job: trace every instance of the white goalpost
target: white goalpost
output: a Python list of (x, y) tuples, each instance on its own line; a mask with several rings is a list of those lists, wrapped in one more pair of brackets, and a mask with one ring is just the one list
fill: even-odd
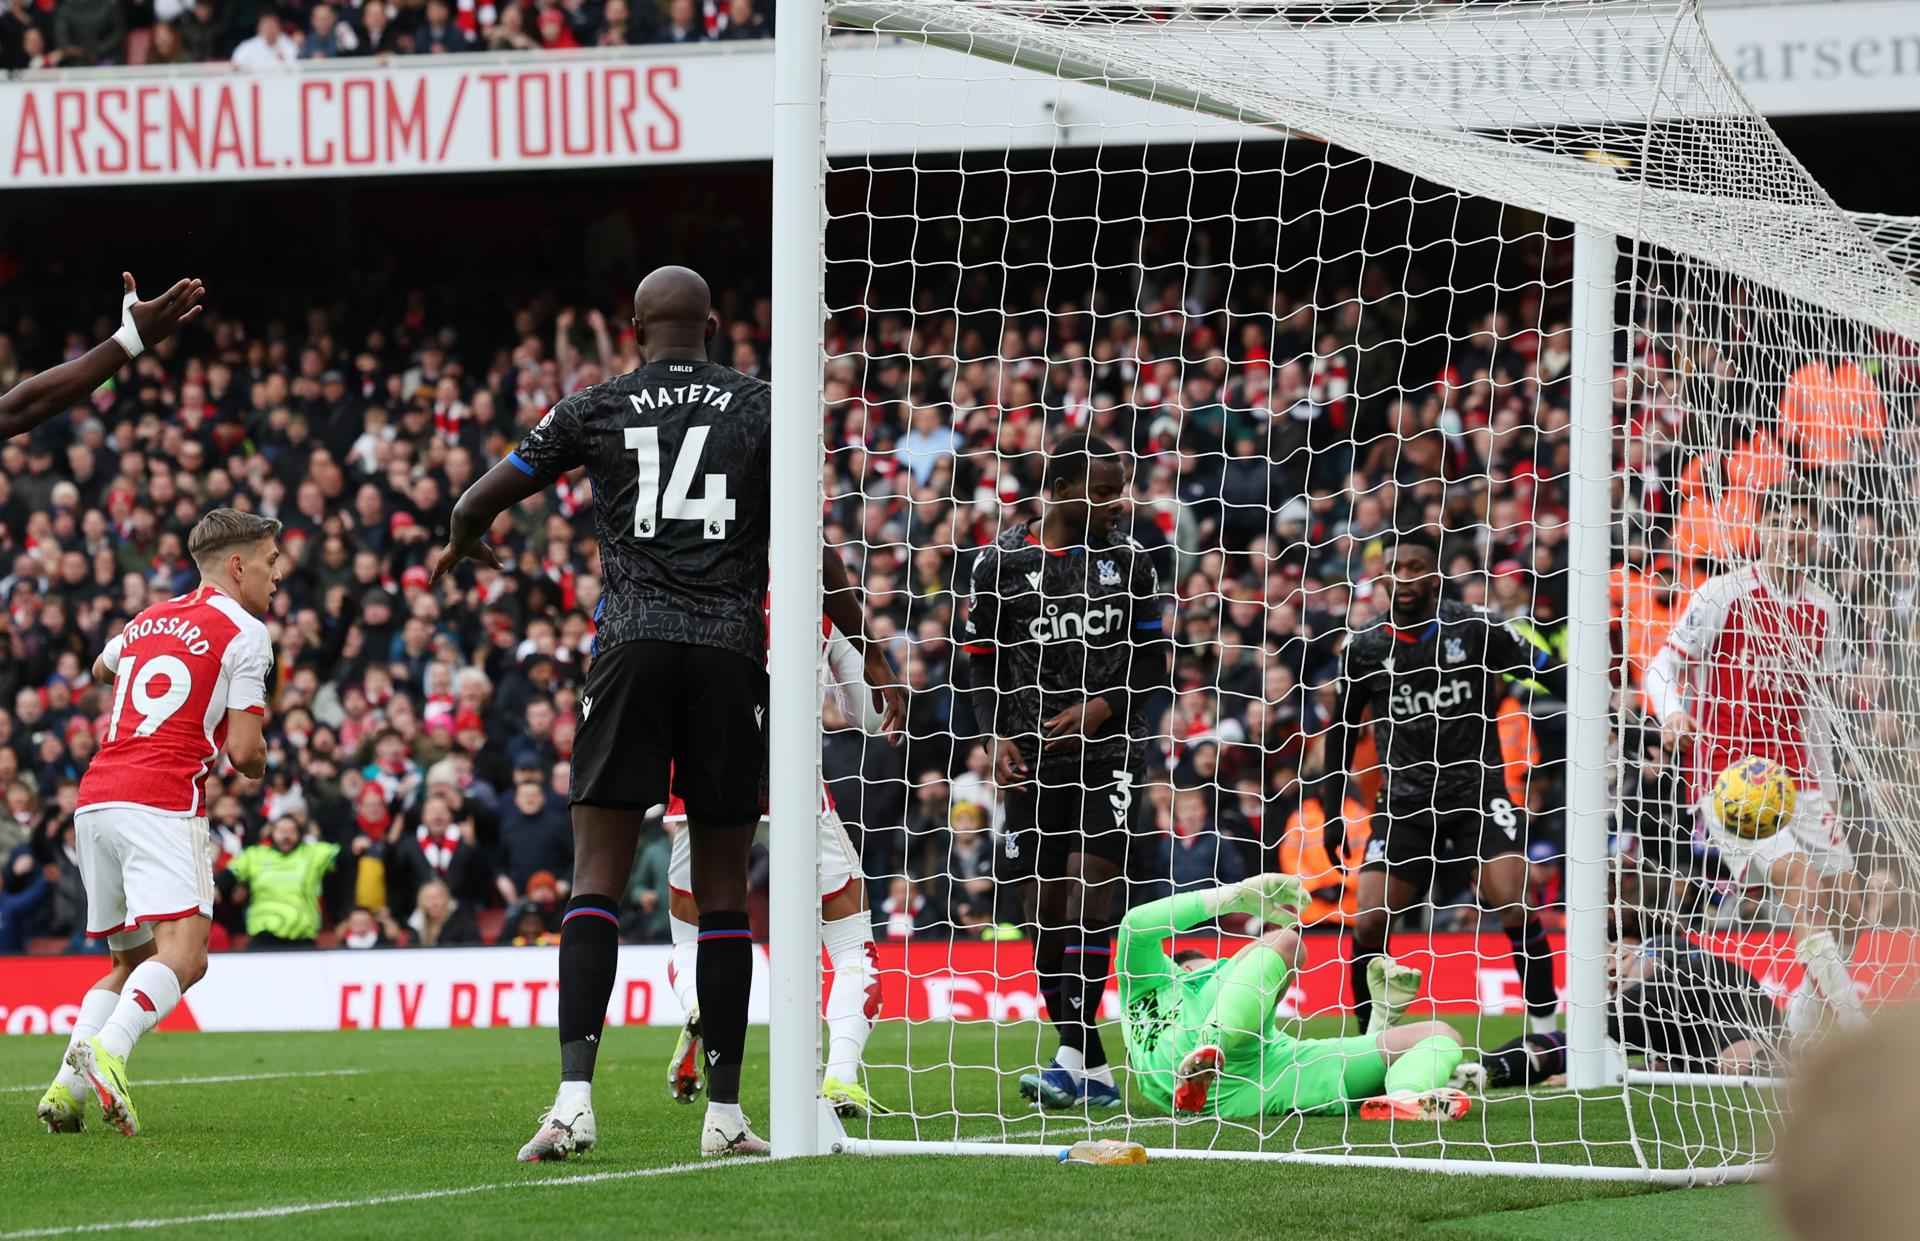
[[(775, 57), (770, 781), (773, 1153), (1052, 1155), (1082, 1137), (1129, 1138), (1158, 1158), (1257, 1159), (1512, 1176), (1726, 1184), (1764, 1174), (1793, 1058), (1834, 1023), (1796, 953), (1818, 927), (1784, 894), (1745, 883), (1739, 855), (1694, 813), (1714, 773), (1660, 745), (1645, 674), (1691, 601), (1724, 573), (1754, 575), (1747, 636), (1688, 653), (1691, 702), (1765, 683), (1767, 703), (1725, 714), (1738, 753), (1779, 754), (1782, 711), (1805, 721), (1804, 788), (1829, 795), (1834, 943), (1869, 1007), (1914, 988), (1920, 862), (1920, 224), (1840, 211), (1744, 100), (1686, 0), (1509, 0), (1487, 4), (1086, 0), (781, 0)], [(1299, 875), (1314, 897), (1270, 1029), (1287, 1040), (1341, 1034), (1361, 868), (1383, 862), (1418, 894), (1393, 920), (1388, 950), (1425, 971), (1414, 1015), (1447, 1021), (1474, 1062), (1526, 1031), (1515, 907), (1550, 932), (1565, 1043), (1550, 1078), (1475, 1093), (1470, 1114), (1447, 1124), (1369, 1121), (1340, 1106), (1299, 1114), (1175, 1116), (1131, 1079), (1114, 990), (1099, 1016), (1121, 1103), (1043, 1109), (1019, 1080), (1046, 1069), (1055, 1042), (1032, 905), (993, 876), (996, 851), (1018, 851), (986, 754), (997, 731), (955, 687), (970, 566), (1014, 523), (1038, 519), (1047, 450), (1069, 432), (1100, 434), (1124, 457), (1135, 537), (1155, 564), (1174, 653), (1171, 681), (1127, 727), (1137, 754), (1116, 916), (1163, 896), (1274, 869)], [(1432, 533), (1448, 598), (1479, 607), (1565, 669), (1564, 693), (1515, 671), (1481, 713), (1500, 765), (1461, 755), (1527, 828), (1525, 894), (1496, 908), (1470, 870), (1471, 836), (1409, 856), (1373, 813), (1397, 713), (1360, 744), (1349, 805), (1317, 817), (1343, 650), (1390, 616), (1383, 549), (1396, 530)], [(859, 841), (880, 926), (883, 1010), (866, 1055), (867, 1087), (887, 1112), (843, 1121), (818, 1102), (821, 973), (814, 819), (824, 778)], [(822, 707), (818, 671), (821, 545), (846, 560), (915, 702), (906, 744), (893, 749)], [(1235, 914), (1171, 932), (1203, 962), (1231, 955), (1267, 928)], [(1768, 505), (1790, 489), (1813, 514), (1803, 560), (1784, 559)], [(1810, 640), (1800, 610), (1832, 615)]]

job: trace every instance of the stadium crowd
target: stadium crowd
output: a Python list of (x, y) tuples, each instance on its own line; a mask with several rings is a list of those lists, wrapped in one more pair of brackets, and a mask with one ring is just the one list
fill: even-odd
[[(1329, 265), (1276, 290), (1267, 266), (1218, 286), (1135, 268), (1103, 273), (1084, 300), (1011, 275), (1044, 267), (1008, 244), (1002, 283), (929, 265), (914, 288), (830, 298), (824, 417), (827, 539), (845, 555), (912, 694), (906, 743), (884, 746), (826, 710), (828, 785), (862, 849), (877, 927), (888, 936), (994, 933), (992, 858), (1001, 815), (978, 728), (949, 686), (956, 592), (972, 550), (1036, 510), (1042, 446), (1065, 428), (1097, 431), (1137, 452), (1132, 523), (1173, 599), (1174, 687), (1157, 705), (1128, 871), (1133, 902), (1277, 867), (1304, 876), (1316, 899), (1309, 921), (1339, 922), (1367, 839), (1362, 805), (1326, 824), (1301, 777), (1327, 719), (1342, 636), (1377, 617), (1383, 537), (1399, 524), (1441, 528), (1452, 595), (1529, 621), (1540, 644), (1563, 650), (1568, 554), (1566, 248), (1538, 236), (1508, 243), (1508, 259), (1535, 276), (1468, 299), (1410, 274)], [(467, 348), (413, 296), (392, 313), (361, 305), (244, 323), (211, 309), (184, 337), (149, 352), (84, 407), (0, 451), (0, 860), (0, 952), (81, 945), (84, 908), (70, 825), (77, 780), (95, 749), (109, 695), (88, 679), (91, 659), (122, 620), (194, 582), (184, 532), (207, 506), (231, 504), (279, 517), (290, 568), (269, 619), (278, 654), (266, 777), (257, 783), (223, 768), (207, 799), (220, 857), (220, 934), (259, 944), (549, 942), (564, 901), (572, 854), (565, 802), (580, 686), (601, 587), (586, 480), (575, 475), (495, 525), (508, 569), (466, 569), (433, 589), (424, 562), (445, 539), (452, 501), (562, 395), (638, 364), (633, 335), (612, 291), (603, 306), (571, 308), (530, 292), (501, 328), (502, 348)], [(1518, 685), (1500, 717), (1512, 788), (1534, 808), (1535, 902), (1557, 903), (1562, 835), (1559, 706)], [(1635, 535), (1616, 551), (1616, 594), (1654, 629), (1670, 622), (1685, 587), (1661, 471), (1637, 474)], [(1626, 687), (1625, 837), (1668, 834), (1675, 797)], [(627, 893), (627, 939), (664, 939), (668, 842), (665, 826), (646, 842)], [(766, 373), (770, 303), (736, 289), (715, 355), (744, 371)], [(0, 388), (91, 340), (25, 323), (0, 338)], [(1441, 875), (1442, 921), (1477, 919), (1463, 875)], [(1655, 444), (1670, 480), (1691, 437), (1677, 426)], [(1620, 637), (1623, 688), (1648, 641), (1634, 623)], [(1628, 359), (1646, 372), (1674, 366), (1638, 336)], [(932, 226), (913, 244), (953, 247)]]
[(64, 67), (177, 64), (228, 61), (241, 70), (269, 69), (299, 60), (344, 57), (545, 50), (760, 39), (771, 35), (772, 4), (762, 0), (407, 0), (8, 0), (0, 10), (0, 69), (17, 72)]

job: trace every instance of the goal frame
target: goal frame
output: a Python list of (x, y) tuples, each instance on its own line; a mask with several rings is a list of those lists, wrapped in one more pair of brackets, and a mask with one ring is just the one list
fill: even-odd
[[(1611, 612), (1608, 591), (1613, 515), (1613, 354), (1621, 256), (1619, 237), (1592, 224), (1574, 225), (1571, 445), (1567, 856), (1566, 860), (1568, 1085), (1632, 1111), (1626, 1086), (1657, 1075), (1629, 1071), (1619, 1048), (1607, 1039), (1607, 962)], [(824, 0), (779, 0), (773, 94), (772, 450), (775, 463), (817, 462), (823, 449), (820, 412), (823, 384), (826, 7)], [(820, 955), (813, 832), (775, 829), (770, 833), (771, 1143), (775, 1159), (824, 1154), (936, 1154), (1054, 1157), (1057, 1149), (1045, 1144), (852, 1139), (818, 1098)], [(770, 820), (775, 825), (810, 823), (821, 772), (817, 662), (822, 485), (820, 470), (781, 464), (771, 481)], [(1245, 124), (1261, 124), (1238, 106), (1197, 87), (1105, 77), (1100, 65), (973, 34), (961, 37), (914, 25), (882, 1), (835, 5), (836, 21)], [(1678, 1169), (1281, 1151), (1217, 1151), (1189, 1148), (1149, 1150), (1150, 1158), (1255, 1160), (1474, 1175), (1698, 1185), (1746, 1182), (1766, 1175), (1765, 1162)]]

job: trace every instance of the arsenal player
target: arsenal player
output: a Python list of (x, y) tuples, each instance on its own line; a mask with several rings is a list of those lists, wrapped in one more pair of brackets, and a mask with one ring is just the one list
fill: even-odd
[(196, 590), (143, 610), (108, 644), (93, 666), (94, 677), (115, 687), (106, 735), (81, 784), (75, 824), (79, 862), (88, 897), (87, 934), (108, 941), (112, 968), (84, 995), (60, 1073), (41, 1099), (37, 1113), (50, 1132), (79, 1131), (85, 1092), (96, 1095), (107, 1121), (129, 1137), (139, 1131), (125, 1065), (136, 1040), (164, 1018), (206, 970), (214, 888), (204, 783), (223, 750), (237, 770), (256, 779), (265, 772), (264, 714), (272, 648), (263, 618), (281, 580), (278, 521), (229, 508), (204, 515), (189, 534), (189, 549), (203, 578)]
[[(1845, 1022), (1864, 1018), (1846, 963), (1863, 915), (1862, 891), (1840, 822), (1828, 724), (1813, 713), (1811, 683), (1835, 670), (1840, 642), (1838, 603), (1807, 577), (1817, 547), (1818, 509), (1812, 494), (1786, 485), (1769, 492), (1762, 503), (1760, 559), (1701, 584), (1648, 671), (1644, 687), (1668, 748), (1677, 752), (1700, 819), (1736, 881), (1765, 891), (1789, 917), (1806, 976), (1788, 1008), (1789, 1029), (1804, 1034), (1829, 1007)], [(1794, 812), (1783, 828), (1765, 840), (1739, 837), (1719, 822), (1708, 797), (1719, 771), (1753, 756), (1770, 759), (1789, 772), (1799, 787)]]

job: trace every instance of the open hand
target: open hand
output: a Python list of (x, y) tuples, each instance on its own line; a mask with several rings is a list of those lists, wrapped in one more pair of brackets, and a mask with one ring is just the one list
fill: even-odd
[[(172, 336), (180, 327), (198, 317), (203, 307), (205, 292), (204, 285), (198, 279), (182, 278), (152, 301), (135, 301), (130, 312), (141, 341), (148, 349)], [(130, 273), (122, 272), (124, 293), (137, 295), (135, 280)]]

